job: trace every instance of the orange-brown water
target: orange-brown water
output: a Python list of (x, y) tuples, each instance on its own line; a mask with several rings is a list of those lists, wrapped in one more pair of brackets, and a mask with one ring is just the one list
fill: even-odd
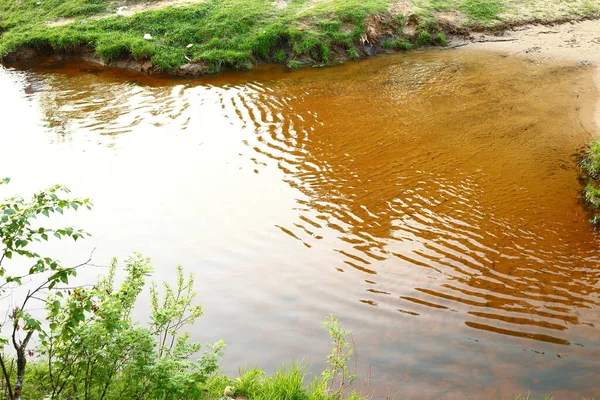
[[(193, 338), (206, 342), (224, 338), (228, 345), (224, 365), (232, 373), (238, 365), (257, 362), (270, 371), (282, 362), (309, 356), (315, 370), (323, 365), (329, 341), (319, 322), (331, 311), (353, 331), (363, 380), (356, 386), (381, 398), (389, 391), (398, 398), (513, 398), (521, 392), (565, 398), (600, 395), (600, 235), (594, 231), (578, 198), (581, 189), (574, 154), (592, 138), (588, 124), (595, 99), (591, 67), (512, 59), (495, 54), (467, 51), (444, 51), (376, 58), (335, 68), (285, 73), (274, 67), (192, 81), (161, 79), (97, 68), (89, 64), (44, 62), (28, 69), (0, 69), (0, 110), (2, 114), (0, 175), (13, 177), (12, 190), (24, 192), (54, 183), (65, 183), (77, 194), (94, 198), (96, 210), (68, 219), (94, 233), (95, 238), (82, 245), (61, 244), (52, 251), (69, 262), (82, 259), (96, 246), (95, 262), (105, 265), (109, 256), (141, 251), (154, 259), (157, 279), (170, 279), (177, 263), (196, 273), (197, 289), (207, 315), (195, 327)], [(91, 280), (99, 271), (91, 269), (86, 276)]]

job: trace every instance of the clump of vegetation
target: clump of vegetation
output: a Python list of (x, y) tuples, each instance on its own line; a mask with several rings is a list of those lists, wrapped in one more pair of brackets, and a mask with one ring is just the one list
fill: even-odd
[(413, 45), (407, 40), (405, 39), (397, 39), (395, 40), (387, 39), (383, 42), (382, 47), (386, 49), (400, 51), (407, 51), (413, 49)]
[(356, 60), (360, 58), (360, 57), (359, 53), (356, 47), (352, 46), (347, 51), (348, 57), (353, 60)]
[[(241, 372), (240, 376), (233, 379), (220, 374), (214, 376), (206, 385), (207, 394), (205, 399), (218, 399), (223, 396), (256, 400), (288, 399), (311, 400), (334, 400), (338, 399), (365, 400), (356, 391), (348, 391), (356, 377), (350, 370), (349, 362), (353, 356), (353, 349), (348, 340), (350, 332), (343, 329), (341, 323), (331, 314), (323, 323), (328, 331), (332, 342), (332, 347), (325, 370), (318, 376), (313, 376), (308, 372), (306, 363), (294, 363), (282, 367), (272, 375), (268, 376), (260, 369), (254, 368)], [(305, 382), (310, 382), (308, 387)]]
[(592, 177), (600, 181), (600, 140), (596, 140), (590, 144), (585, 154), (582, 164), (587, 173)]
[[(182, 267), (177, 268), (175, 284), (152, 285), (150, 289), (150, 308), (149, 323), (144, 325), (132, 319), (132, 312), (152, 270), (149, 259), (137, 253), (127, 259), (123, 268), (126, 275), (121, 283), (117, 284), (117, 260), (113, 259), (107, 274), (94, 285), (72, 287), (69, 280), (90, 261), (66, 269), (56, 260), (41, 255), (30, 249), (32, 243), (68, 237), (77, 240), (86, 236), (85, 232), (70, 227), (48, 228), (38, 225), (39, 219), (70, 209), (91, 208), (89, 199), (70, 199), (64, 196), (70, 192), (63, 186), (55, 186), (37, 193), (29, 200), (19, 197), (9, 198), (0, 203), (0, 296), (22, 296), (16, 307), (11, 303), (4, 311), (8, 317), (5, 328), (9, 328), (9, 337), (0, 336), (0, 397), (10, 400), (45, 399), (118, 400), (122, 399), (213, 400), (242, 395), (250, 399), (262, 400), (283, 399), (316, 400), (363, 399), (356, 392), (347, 393), (355, 377), (347, 365), (354, 352), (347, 339), (349, 334), (332, 315), (324, 323), (332, 339), (332, 348), (327, 367), (320, 376), (312, 376), (310, 385), (306, 384), (309, 375), (306, 364), (292, 364), (269, 376), (255, 368), (233, 380), (219, 373), (219, 362), (224, 345), (221, 340), (201, 353), (202, 345), (191, 341), (187, 330), (203, 313), (202, 307), (195, 304), (194, 275), (185, 276)], [(16, 256), (31, 260), (28, 270), (5, 264)], [(12, 346), (13, 354), (5, 353), (6, 346)], [(32, 309), (41, 309), (47, 312), (32, 314)], [(1, 179), (0, 186), (8, 184), (10, 179)]]
[(284, 64), (287, 58), (287, 55), (284, 49), (278, 49), (274, 55), (274, 59), (277, 63)]
[(596, 140), (589, 145), (581, 161), (582, 168), (586, 176), (587, 183), (584, 189), (583, 197), (588, 204), (597, 210), (594, 217), (594, 222), (600, 224), (600, 140)]
[(447, 46), (448, 44), (448, 40), (446, 36), (442, 31), (435, 36), (435, 42), (440, 45), (443, 46)]
[(424, 30), (420, 30), (417, 34), (416, 45), (420, 47), (425, 46), (432, 45), (433, 43), (433, 38), (431, 34), (428, 31)]
[(584, 191), (584, 196), (587, 202), (594, 206), (598, 208), (600, 208), (600, 189), (593, 183), (588, 183), (585, 188)]
[(293, 59), (289, 61), (287, 65), (289, 69), (294, 70), (300, 68), (302, 65), (302, 63), (297, 60), (296, 60)]

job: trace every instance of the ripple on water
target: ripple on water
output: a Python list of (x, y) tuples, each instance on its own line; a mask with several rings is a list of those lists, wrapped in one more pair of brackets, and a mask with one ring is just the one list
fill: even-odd
[[(598, 341), (584, 336), (598, 324), (599, 268), (598, 235), (592, 231), (578, 202), (577, 170), (571, 154), (590, 137), (578, 122), (576, 93), (585, 93), (585, 72), (567, 66), (538, 64), (464, 52), (377, 59), (323, 71), (302, 71), (287, 75), (269, 69), (240, 77), (225, 76), (199, 81), (152, 80), (136, 82), (87, 74), (24, 74), (35, 78), (18, 83), (39, 103), (45, 128), (53, 135), (95, 143), (100, 136), (119, 142), (119, 136), (138, 135), (131, 145), (143, 148), (145, 135), (168, 134), (190, 137), (184, 157), (192, 157), (196, 168), (221, 170), (229, 162), (287, 185), (287, 189), (257, 181), (254, 189), (266, 196), (281, 196), (289, 212), (270, 222), (267, 209), (243, 201), (250, 193), (239, 193), (241, 212), (238, 220), (226, 220), (242, 232), (224, 245), (212, 245), (214, 266), (260, 259), (262, 249), (269, 249), (274, 264), (228, 277), (230, 288), (243, 293), (245, 278), (258, 287), (270, 274), (285, 273), (289, 280), (243, 301), (259, 304), (282, 302), (321, 311), (340, 303), (340, 314), (374, 323), (357, 329), (358, 336), (372, 339), (365, 347), (369, 358), (391, 380), (396, 373), (423, 384), (418, 389), (431, 394), (474, 393), (436, 369), (439, 362), (451, 363), (467, 381), (479, 373), (490, 379), (501, 379), (503, 372), (483, 364), (506, 361), (501, 345), (520, 349), (528, 343), (565, 347), (587, 339), (594, 348)], [(217, 198), (224, 184), (236, 185), (249, 178), (229, 173), (230, 182), (197, 183)], [(231, 208), (218, 206), (193, 212), (217, 218)], [(216, 232), (195, 230), (189, 240), (200, 243)], [(590, 373), (593, 359), (580, 355), (582, 373)], [(488, 342), (483, 352), (464, 345), (467, 336), (470, 343)], [(206, 146), (213, 155), (188, 150), (192, 143)], [(184, 177), (172, 179), (180, 189), (191, 183)], [(276, 262), (293, 264), (288, 271), (277, 269)], [(248, 225), (246, 214), (266, 223)], [(536, 367), (528, 364), (514, 370), (524, 372)], [(276, 316), (264, 316), (275, 325)], [(191, 196), (186, 204), (201, 200)], [(170, 172), (168, 157), (163, 166)]]

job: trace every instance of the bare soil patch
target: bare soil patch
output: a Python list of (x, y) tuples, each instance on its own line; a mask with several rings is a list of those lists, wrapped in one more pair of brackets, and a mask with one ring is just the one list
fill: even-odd
[[(534, 60), (572, 60), (578, 62), (583, 67), (590, 66), (596, 69), (595, 79), (597, 85), (600, 89), (600, 20), (585, 20), (583, 21), (552, 25), (541, 24), (518, 27), (504, 32), (499, 35), (481, 33), (472, 35), (469, 46), (474, 48), (506, 52), (509, 56), (524, 57)], [(600, 105), (598, 105), (594, 113), (595, 126), (600, 130)]]

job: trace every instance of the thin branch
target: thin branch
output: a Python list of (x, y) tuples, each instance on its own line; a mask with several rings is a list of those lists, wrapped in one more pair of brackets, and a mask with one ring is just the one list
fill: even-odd
[(7, 370), (4, 362), (4, 358), (2, 354), (0, 354), (0, 366), (1, 366), (5, 381), (8, 391), (8, 396), (10, 400), (14, 399), (13, 394), (12, 386), (10, 381), (10, 377)]
[(23, 348), (21, 349), (26, 349), (29, 342), (32, 336), (33, 336), (34, 330), (29, 330), (27, 334), (25, 339), (22, 343), (21, 347)]
[[(85, 287), (92, 287), (92, 288), (96, 285), (90, 284), (85, 284), (87, 285), (73, 286), (56, 286), (47, 290), (57, 290), (55, 291), (62, 290), (74, 290), (79, 289)], [(88, 266), (90, 265), (85, 265)]]

